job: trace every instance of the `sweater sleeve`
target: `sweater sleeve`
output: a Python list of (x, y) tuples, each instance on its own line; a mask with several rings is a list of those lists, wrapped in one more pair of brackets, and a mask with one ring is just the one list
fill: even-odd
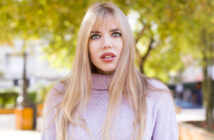
[(45, 103), (43, 114), (43, 127), (41, 140), (56, 140), (56, 128), (55, 124), (56, 114), (60, 103), (62, 99), (62, 95), (61, 92), (63, 89), (63, 84), (62, 86), (60, 82), (59, 84), (56, 84), (50, 91), (47, 96)]
[(175, 107), (173, 100), (170, 94), (166, 93), (162, 93), (157, 104), (157, 116), (156, 120), (152, 137), (152, 140), (178, 140), (179, 136), (178, 135), (178, 126), (176, 118)]

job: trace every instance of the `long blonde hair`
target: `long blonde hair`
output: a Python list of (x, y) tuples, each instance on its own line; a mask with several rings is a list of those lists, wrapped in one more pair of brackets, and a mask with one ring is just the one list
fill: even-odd
[(68, 139), (67, 133), (68, 131), (68, 126), (70, 123), (73, 127), (78, 126), (85, 128), (90, 134), (90, 130), (88, 129), (84, 119), (80, 115), (82, 111), (84, 111), (90, 97), (92, 88), (92, 71), (91, 64), (88, 52), (88, 43), (89, 37), (93, 27), (99, 19), (104, 18), (108, 15), (112, 16), (116, 19), (119, 24), (122, 35), (123, 44), (123, 48), (120, 56), (118, 65), (114, 73), (108, 89), (109, 95), (109, 100), (107, 113), (105, 121), (103, 126), (102, 133), (102, 139), (105, 140), (110, 139), (110, 131), (113, 120), (118, 108), (120, 105), (122, 97), (123, 96), (127, 97), (130, 105), (133, 109), (135, 116), (134, 127), (134, 131), (133, 137), (138, 140), (142, 139), (144, 134), (146, 119), (146, 93), (148, 88), (147, 83), (146, 77), (141, 74), (137, 69), (134, 64), (134, 59), (135, 47), (133, 35), (130, 26), (126, 17), (122, 11), (112, 3), (107, 2), (103, 3), (97, 3), (91, 6), (84, 17), (79, 31), (78, 37), (78, 41), (76, 49), (75, 59), (71, 73), (63, 80), (66, 81), (66, 88), (63, 99), (61, 103), (59, 108), (60, 120), (57, 127), (57, 140), (64, 140)]

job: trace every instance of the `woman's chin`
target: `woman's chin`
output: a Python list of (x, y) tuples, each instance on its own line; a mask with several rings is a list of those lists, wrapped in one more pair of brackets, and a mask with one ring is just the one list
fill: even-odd
[(102, 74), (110, 74), (114, 73), (115, 69), (97, 69), (96, 72)]

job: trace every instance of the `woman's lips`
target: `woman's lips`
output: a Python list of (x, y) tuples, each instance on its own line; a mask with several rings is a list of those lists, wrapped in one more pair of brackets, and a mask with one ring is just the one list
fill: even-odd
[(100, 57), (101, 60), (105, 62), (109, 62), (113, 61), (116, 57), (117, 56), (113, 53), (103, 53)]

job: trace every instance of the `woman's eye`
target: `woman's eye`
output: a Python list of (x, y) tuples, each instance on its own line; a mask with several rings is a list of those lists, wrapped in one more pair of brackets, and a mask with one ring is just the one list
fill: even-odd
[(91, 38), (93, 40), (100, 38), (100, 35), (97, 34), (91, 35), (90, 39)]
[(121, 33), (117, 32), (112, 33), (112, 36), (115, 37), (120, 37), (121, 35)]

